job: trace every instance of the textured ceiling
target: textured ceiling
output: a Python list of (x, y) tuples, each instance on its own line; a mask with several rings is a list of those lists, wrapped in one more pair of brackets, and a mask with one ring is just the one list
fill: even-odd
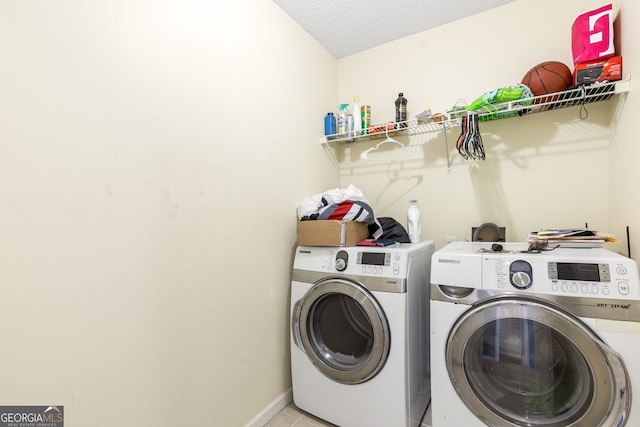
[(273, 0), (279, 6), (337, 58), (346, 56), (410, 35), (418, 33), (510, 2), (515, 0)]

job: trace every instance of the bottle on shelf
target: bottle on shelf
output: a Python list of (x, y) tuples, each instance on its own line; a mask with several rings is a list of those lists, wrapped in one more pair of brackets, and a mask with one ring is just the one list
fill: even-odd
[(371, 123), (371, 107), (372, 106), (368, 105), (361, 106), (362, 129), (362, 135), (367, 135), (368, 133), (368, 129)]
[(324, 125), (324, 129), (325, 135), (329, 140), (335, 139), (335, 135), (337, 131), (336, 119), (333, 113), (334, 112), (330, 112), (325, 116)]
[(355, 127), (354, 124), (355, 123), (353, 114), (347, 110), (346, 121), (346, 129), (347, 141), (349, 142), (353, 142), (355, 133), (354, 130)]
[(409, 236), (411, 243), (419, 243), (421, 240), (421, 216), (419, 207), (417, 201), (413, 199), (409, 201), (409, 205), (407, 213), (407, 227)]
[(407, 104), (408, 102), (406, 98), (404, 97), (403, 92), (400, 92), (397, 99), (395, 100), (396, 126), (398, 129), (407, 127), (406, 120), (407, 122)]
[(339, 107), (339, 111), (337, 123), (337, 133), (341, 135), (343, 137), (346, 132), (347, 117), (348, 105), (350, 104), (341, 104)]
[(358, 94), (355, 94), (354, 97), (353, 109), (354, 125), (353, 131), (355, 136), (358, 136), (362, 134), (362, 118), (361, 107), (359, 102), (359, 98)]

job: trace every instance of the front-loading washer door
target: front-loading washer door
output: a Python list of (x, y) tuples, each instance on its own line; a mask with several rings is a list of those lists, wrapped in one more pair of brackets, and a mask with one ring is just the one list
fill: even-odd
[(304, 351), (309, 359), (324, 375), (337, 382), (345, 384), (358, 384), (373, 378), (383, 367), (388, 357), (390, 346), (390, 334), (388, 322), (381, 306), (367, 289), (358, 283), (340, 278), (327, 278), (316, 283), (296, 304), (293, 311), (292, 330), (296, 344)]
[(473, 306), (456, 321), (449, 334), (446, 347), (447, 368), (453, 385), (461, 399), (474, 414), (491, 426), (543, 426), (547, 427), (588, 426), (624, 426), (630, 410), (630, 383), (622, 358), (613, 351), (582, 321), (563, 309), (543, 300), (513, 297), (488, 300)]

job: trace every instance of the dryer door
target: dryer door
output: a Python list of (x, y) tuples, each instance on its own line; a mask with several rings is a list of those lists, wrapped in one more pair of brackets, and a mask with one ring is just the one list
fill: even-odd
[(335, 278), (328, 278), (315, 284), (295, 306), (292, 320), (293, 332), (296, 343), (306, 354), (313, 364), (325, 375), (335, 381), (346, 384), (356, 384), (364, 382), (375, 376), (383, 367), (388, 357), (390, 345), (390, 335), (388, 322), (381, 307), (372, 294), (360, 284), (347, 280)]
[(487, 300), (473, 307), (460, 317), (451, 329), (446, 346), (447, 366), (450, 378), (460, 397), (475, 415), (491, 426), (623, 426), (630, 409), (630, 387), (625, 366), (619, 355), (613, 351), (582, 321), (563, 309), (545, 301), (514, 297)]

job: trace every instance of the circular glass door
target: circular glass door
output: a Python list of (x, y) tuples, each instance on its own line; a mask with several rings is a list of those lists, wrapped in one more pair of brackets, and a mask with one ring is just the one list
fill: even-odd
[(389, 352), (390, 342), (390, 335), (388, 323), (381, 307), (371, 293), (358, 283), (340, 279), (326, 279), (315, 284), (295, 306), (293, 324), (295, 341), (315, 366), (326, 376), (338, 382), (346, 384), (355, 384), (365, 382), (377, 374), (385, 364)]
[(623, 426), (629, 411), (630, 393), (626, 370), (620, 357), (614, 352), (587, 326), (576, 317), (545, 301), (521, 298), (498, 298), (478, 304), (461, 316), (451, 329), (447, 343), (446, 351), (449, 376), (458, 394), (473, 413), (490, 425), (564, 427), (571, 426)]

